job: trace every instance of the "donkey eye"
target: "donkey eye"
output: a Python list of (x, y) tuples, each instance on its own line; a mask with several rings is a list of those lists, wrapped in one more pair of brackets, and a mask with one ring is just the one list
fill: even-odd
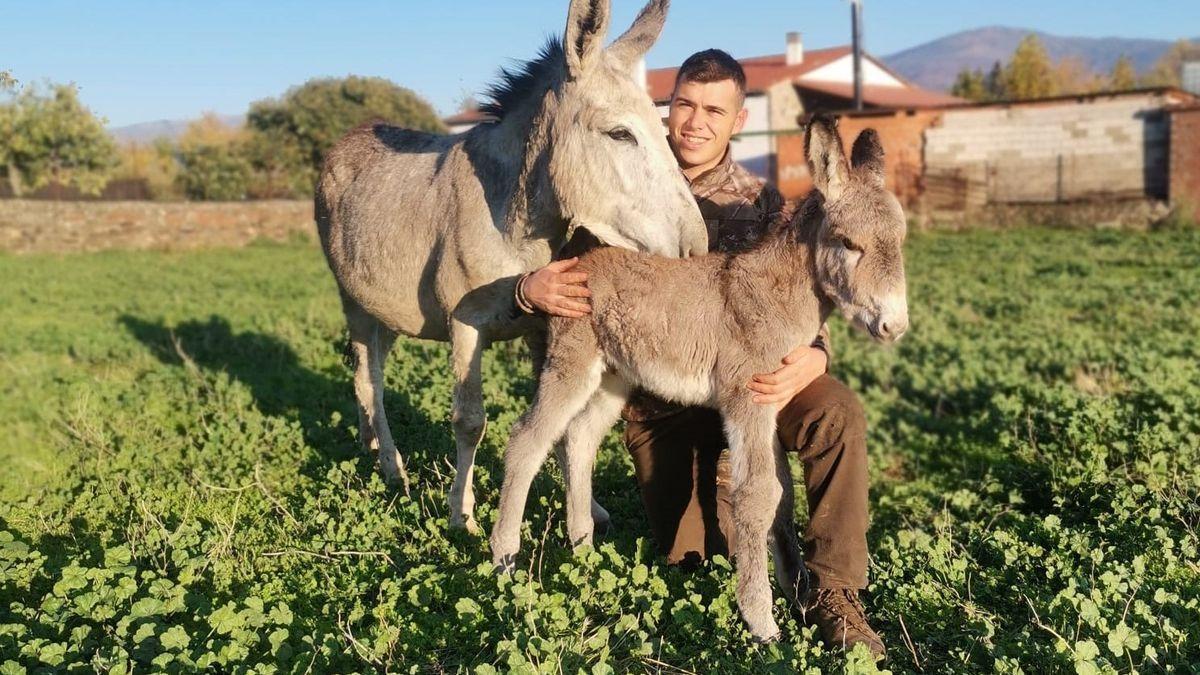
[(839, 242), (842, 246), (848, 250), (861, 253), (862, 252), (862, 248), (854, 244), (849, 238), (845, 237), (839, 238)]
[(607, 135), (612, 139), (619, 142), (625, 142), (637, 145), (637, 140), (631, 132), (627, 128), (621, 127), (617, 127), (607, 132)]

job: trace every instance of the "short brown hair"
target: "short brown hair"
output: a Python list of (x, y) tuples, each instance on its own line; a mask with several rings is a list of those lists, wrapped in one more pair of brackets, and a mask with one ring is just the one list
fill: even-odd
[(740, 63), (725, 51), (717, 49), (708, 49), (694, 54), (688, 57), (679, 68), (674, 85), (676, 90), (681, 82), (711, 83), (728, 79), (733, 80), (740, 95), (744, 97), (746, 93), (746, 76)]

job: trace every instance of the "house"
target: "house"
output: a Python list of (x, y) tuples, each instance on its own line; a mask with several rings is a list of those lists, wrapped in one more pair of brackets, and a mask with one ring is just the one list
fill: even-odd
[[(747, 122), (732, 146), (733, 158), (753, 172), (764, 177), (775, 177), (776, 135), (799, 132), (798, 118), (803, 114), (821, 111), (839, 111), (853, 109), (853, 54), (850, 45), (805, 51), (800, 33), (787, 33), (785, 52), (779, 54), (739, 59), (747, 78)], [(921, 88), (905, 80), (872, 55), (862, 53), (862, 93), (864, 110), (915, 108), (961, 103), (961, 99)], [(646, 75), (648, 91), (665, 118), (678, 68), (650, 69)]]
[[(749, 115), (742, 133), (735, 137), (732, 149), (734, 158), (756, 174), (766, 177), (775, 177), (775, 135), (799, 132), (798, 117), (803, 114), (823, 110), (847, 110), (853, 107), (853, 54), (849, 45), (805, 52), (800, 33), (787, 33), (785, 53), (740, 59), (747, 78), (746, 106)], [(923, 89), (906, 81), (873, 56), (864, 53), (862, 58), (863, 100), (865, 109), (893, 109), (935, 106), (962, 102), (955, 97)], [(661, 68), (646, 71), (639, 69), (638, 76), (644, 78), (649, 93), (665, 119), (678, 68)], [(479, 111), (468, 111), (443, 119), (453, 134), (463, 131), (490, 118)]]

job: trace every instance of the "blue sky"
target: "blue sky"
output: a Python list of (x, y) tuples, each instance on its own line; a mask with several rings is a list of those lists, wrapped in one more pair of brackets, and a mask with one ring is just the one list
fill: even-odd
[[(0, 69), (10, 69), (20, 81), (75, 81), (88, 105), (113, 125), (193, 117), (208, 109), (225, 114), (244, 112), (252, 101), (276, 95), (315, 76), (381, 75), (421, 93), (444, 114), (452, 113), (464, 95), (481, 91), (505, 60), (531, 57), (546, 36), (563, 30), (568, 0), (440, 0), (371, 2), (205, 0), (200, 2), (4, 0), (0, 26)], [(1013, 0), (985, 2), (954, 0), (865, 0), (866, 48), (881, 56), (960, 30), (995, 24), (1033, 28), (1063, 35), (1175, 39), (1200, 33), (1200, 0), (1145, 0), (1137, 4), (1115, 0)], [(674, 65), (696, 49), (719, 45), (739, 57), (782, 52), (786, 30), (801, 30), (808, 49), (849, 43), (849, 5), (843, 0), (674, 0), (664, 36), (648, 57), (649, 67)], [(613, 0), (613, 37), (626, 28), (642, 5), (641, 0)]]

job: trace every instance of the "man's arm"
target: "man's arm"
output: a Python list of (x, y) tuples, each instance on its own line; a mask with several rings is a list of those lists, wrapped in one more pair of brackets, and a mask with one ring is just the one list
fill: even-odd
[[(823, 323), (816, 337), (810, 345), (800, 345), (783, 358), (781, 367), (770, 373), (762, 373), (755, 376), (747, 386), (756, 393), (753, 400), (757, 403), (770, 405), (788, 401), (819, 377), (827, 373), (831, 355), (830, 341), (827, 326)], [(768, 183), (764, 185), (755, 204), (768, 230), (789, 222), (794, 216), (794, 211), (774, 186)]]

